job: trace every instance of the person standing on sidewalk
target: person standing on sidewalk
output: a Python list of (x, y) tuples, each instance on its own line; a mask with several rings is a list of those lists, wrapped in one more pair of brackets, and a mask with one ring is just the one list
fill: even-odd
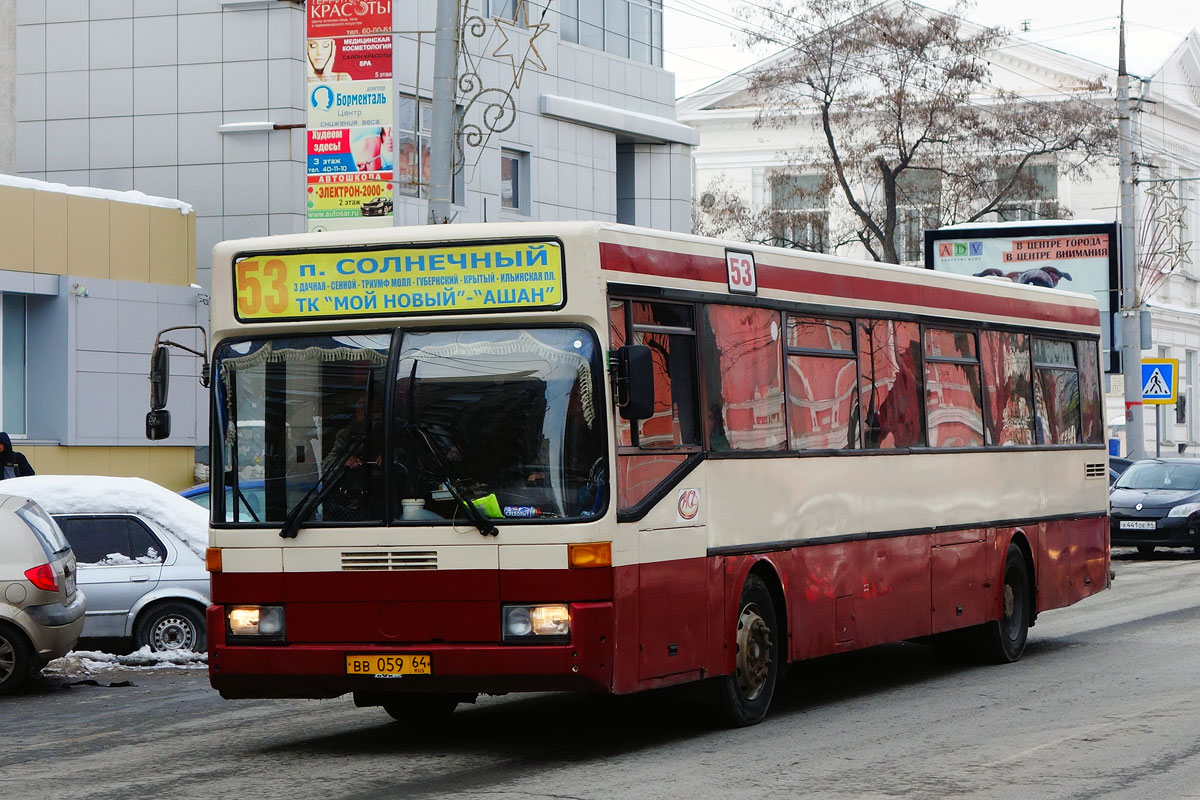
[(0, 432), (0, 479), (16, 477), (33, 476), (35, 472), (25, 455), (14, 450), (9, 435), (4, 432)]

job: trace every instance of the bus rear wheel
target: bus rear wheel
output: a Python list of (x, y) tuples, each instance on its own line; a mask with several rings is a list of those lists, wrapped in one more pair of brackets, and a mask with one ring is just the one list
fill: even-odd
[(733, 727), (749, 726), (760, 722), (765, 716), (772, 699), (779, 672), (779, 633), (772, 598), (763, 580), (755, 575), (750, 575), (743, 586), (735, 632), (735, 667), (733, 672), (717, 679), (719, 703), (722, 721)]
[(460, 701), (460, 696), (453, 694), (427, 693), (423, 694), (400, 695), (381, 703), (386, 713), (398, 722), (422, 722), (434, 724), (447, 722)]
[(986, 623), (978, 629), (978, 641), (980, 654), (988, 661), (994, 663), (1011, 663), (1021, 659), (1027, 642), (1032, 599), (1027, 565), (1023, 554), (1018, 546), (1010, 544), (1005, 563), (1002, 596), (1002, 615), (1000, 619)]

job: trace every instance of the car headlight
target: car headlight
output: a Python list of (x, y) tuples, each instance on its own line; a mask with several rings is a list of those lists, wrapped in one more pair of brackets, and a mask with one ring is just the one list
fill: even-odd
[(1171, 509), (1167, 516), (1170, 517), (1186, 517), (1200, 510), (1200, 502), (1196, 503), (1189, 503), (1177, 505)]
[(503, 606), (501, 610), (503, 638), (510, 641), (535, 642), (562, 642), (569, 641), (570, 633), (570, 616), (568, 606), (564, 604), (547, 604), (545, 605), (521, 605)]
[(242, 605), (226, 607), (226, 628), (227, 638), (244, 638), (259, 641), (283, 641), (285, 631), (283, 606)]

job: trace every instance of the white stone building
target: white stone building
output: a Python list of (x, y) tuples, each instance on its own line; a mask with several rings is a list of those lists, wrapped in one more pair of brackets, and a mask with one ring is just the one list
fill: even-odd
[[(1187, 243), (1185, 260), (1147, 300), (1152, 314), (1153, 345), (1143, 356), (1179, 359), (1179, 391), (1186, 409), (1178, 414), (1175, 406), (1161, 406), (1161, 449), (1164, 455), (1175, 454), (1180, 443), (1192, 448), (1187, 453), (1200, 455), (1195, 448), (1200, 441), (1200, 207), (1200, 33), (1194, 31), (1152, 71), (1132, 80), (1131, 95), (1135, 100), (1134, 137), (1139, 215), (1147, 208), (1147, 191), (1163, 178), (1183, 179), (1172, 185), (1184, 210), (1177, 236)], [(806, 126), (783, 128), (754, 126), (761, 107), (748, 88), (747, 70), (770, 69), (771, 57), (678, 100), (678, 118), (701, 132), (701, 143), (694, 151), (696, 191), (699, 197), (718, 178), (757, 209), (772, 208), (771, 186), (783, 176), (804, 180), (790, 168), (787, 153), (818, 146), (817, 129)], [(1062, 97), (1062, 91), (1098, 77), (1115, 90), (1116, 72), (1047, 47), (1015, 39), (989, 54), (992, 85), (1044, 103)], [(1116, 162), (1095, 167), (1088, 182), (1071, 181), (1057, 174), (1051, 161), (1037, 166), (1047, 202), (1058, 203), (1079, 219), (1114, 221), (1119, 220), (1119, 187)], [(1107, 379), (1109, 435), (1123, 437), (1122, 384)], [(906, 263), (921, 264), (920, 224), (907, 230)], [(1155, 407), (1147, 405), (1145, 442), (1150, 455), (1155, 453)], [(849, 212), (835, 198), (824, 207), (803, 210), (830, 219)], [(859, 258), (866, 253), (850, 246), (838, 253)], [(1152, 61), (1146, 54), (1137, 61)]]

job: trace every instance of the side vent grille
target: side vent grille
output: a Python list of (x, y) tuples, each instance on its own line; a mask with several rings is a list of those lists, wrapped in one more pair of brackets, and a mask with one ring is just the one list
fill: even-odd
[(1090, 463), (1085, 465), (1085, 479), (1091, 479), (1102, 478), (1106, 477), (1107, 473), (1106, 465), (1103, 463)]
[(380, 550), (376, 551), (341, 552), (341, 568), (345, 571), (395, 571), (418, 570), (436, 570), (438, 566), (437, 551), (401, 551)]

